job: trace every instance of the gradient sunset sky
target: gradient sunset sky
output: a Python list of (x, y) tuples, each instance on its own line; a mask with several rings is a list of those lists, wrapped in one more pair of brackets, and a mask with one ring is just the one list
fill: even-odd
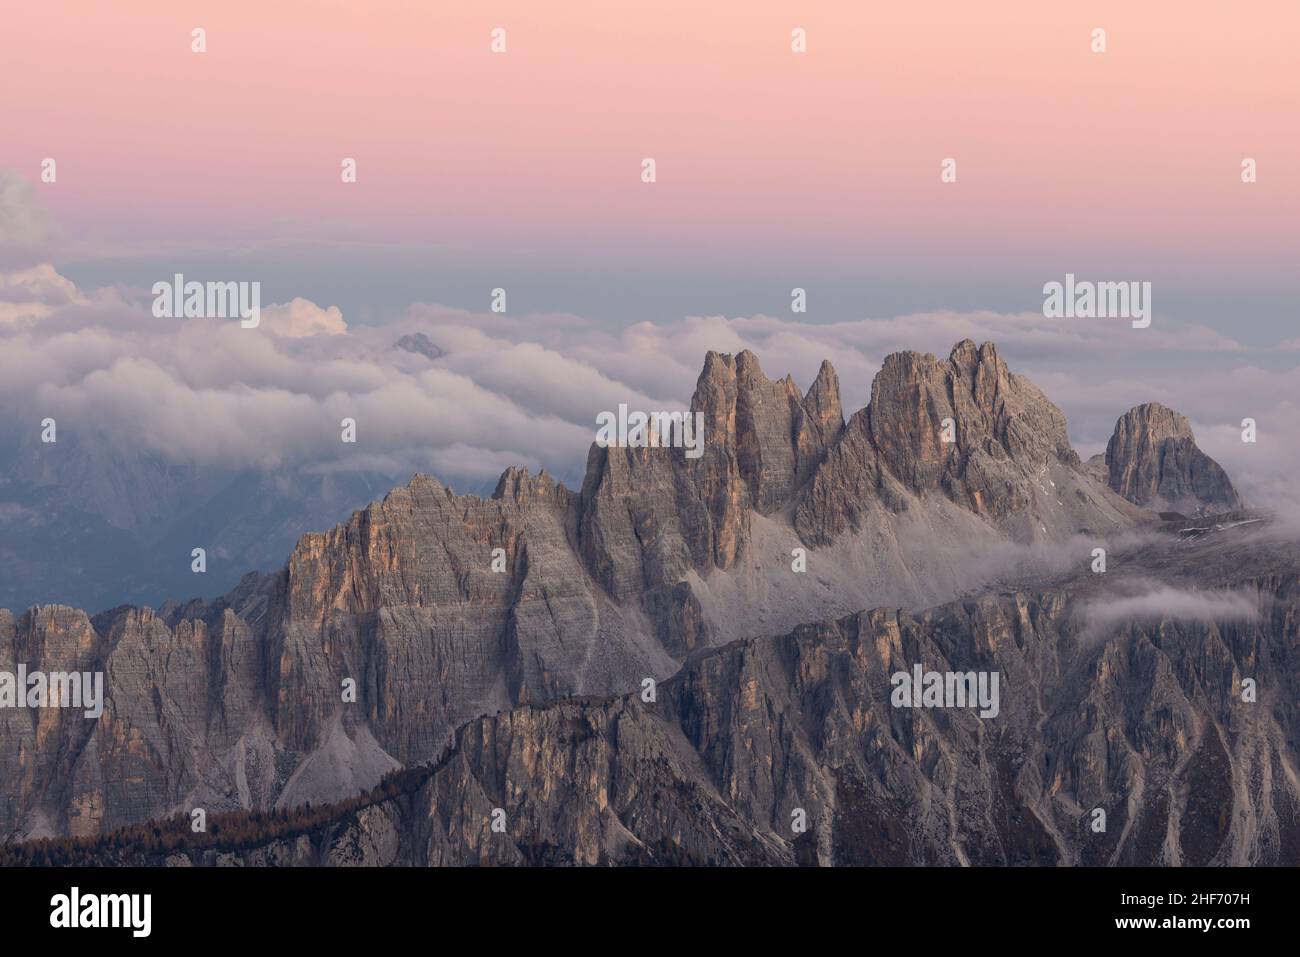
[[(47, 2), (8, 11), (0, 50), (0, 470), (47, 414), (98, 447), (208, 468), (378, 473), (385, 488), (428, 470), (458, 489), (490, 490), (506, 466), (544, 467), (576, 487), (601, 409), (686, 407), (707, 351), (754, 351), (768, 374), (808, 386), (825, 358), (834, 361), (848, 413), (865, 405), (884, 355), (906, 349), (946, 355), (958, 339), (995, 342), (1011, 368), (1035, 381), (1067, 414), (1071, 439), (1084, 457), (1103, 450), (1120, 414), (1152, 400), (1186, 413), (1201, 447), (1225, 466), (1248, 501), (1300, 512), (1300, 57), (1300, 2), (1090, 2), (737, 3), (160, 2)], [(265, 323), (255, 331), (153, 316), (151, 288), (181, 272), (190, 281), (260, 281)], [(1151, 282), (1153, 323), (1044, 317), (1043, 286), (1070, 273), (1084, 280)], [(364, 444), (342, 447), (336, 429), (345, 415), (364, 422)], [(393, 347), (417, 332), (438, 350), (430, 357)], [(507, 313), (488, 311), (494, 288), (508, 290)], [(355, 158), (359, 182), (343, 183), (340, 162)], [(792, 288), (806, 289), (808, 312), (791, 310)], [(507, 53), (492, 53), (493, 28), (506, 29)], [(57, 182), (41, 182), (43, 159), (57, 160)], [(806, 30), (807, 53), (791, 52), (793, 29)], [(191, 52), (193, 28), (206, 30), (206, 53)], [(657, 183), (641, 181), (645, 157), (657, 161)], [(940, 181), (946, 157), (957, 160), (957, 182)], [(1257, 422), (1259, 442), (1242, 442), (1244, 419)], [(1242, 182), (1243, 159), (1256, 161), (1258, 182)], [(1107, 52), (1092, 52), (1094, 29), (1105, 29)]]
[[(31, 180), (59, 228), (56, 263), (78, 282), (147, 284), (163, 269), (257, 271), (275, 299), (300, 295), (339, 304), (360, 322), (417, 299), (478, 308), (492, 286), (514, 287), (518, 305), (648, 319), (670, 314), (780, 310), (794, 284), (811, 288), (811, 322), (939, 308), (1034, 308), (1043, 282), (1067, 273), (1159, 281), (1163, 305), (1205, 322), (1232, 307), (1238, 334), (1266, 336), (1293, 300), (1300, 173), (1300, 5), (1281, 1), (1244, 7), (1228, 2), (776, 3), (247, 2), (91, 4), (53, 0), (11, 8), (0, 44), (0, 166)], [(958, 161), (958, 183), (941, 184), (938, 165), (949, 155)], [(58, 184), (38, 184), (42, 158), (57, 158)], [(356, 157), (359, 183), (340, 183), (341, 158)], [(641, 158), (656, 158), (658, 183), (640, 182)], [(1240, 182), (1242, 158), (1258, 160), (1259, 182)], [(505, 27), (509, 52), (491, 53), (490, 30)], [(791, 53), (792, 28), (807, 29), (808, 53)], [(1092, 28), (1107, 30), (1107, 53), (1090, 52)], [(192, 54), (190, 30), (207, 30), (207, 53)]]

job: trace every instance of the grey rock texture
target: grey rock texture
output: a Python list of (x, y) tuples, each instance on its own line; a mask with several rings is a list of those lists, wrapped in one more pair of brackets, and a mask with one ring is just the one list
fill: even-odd
[(1190, 425), (1184, 416), (1158, 403), (1150, 403), (1132, 408), (1118, 420), (1104, 459), (1109, 487), (1134, 503), (1160, 511), (1191, 513), (1201, 510), (1231, 511), (1241, 506), (1241, 500), (1224, 470), (1197, 447)]

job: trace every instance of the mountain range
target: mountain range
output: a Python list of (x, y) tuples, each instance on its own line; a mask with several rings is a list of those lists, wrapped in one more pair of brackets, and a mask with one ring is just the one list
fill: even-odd
[[(1247, 511), (1224, 471), (1198, 449), (1185, 418), (1154, 403), (1122, 415), (1104, 455), (1083, 463), (1068, 441), (1065, 417), (1028, 379), (1010, 372), (993, 345), (960, 341), (947, 358), (907, 352), (886, 356), (866, 407), (844, 418), (835, 370), (826, 362), (807, 391), (765, 376), (753, 354), (707, 354), (690, 407), (705, 421), (703, 453), (592, 445), (580, 490), (516, 468), (505, 471), (491, 496), (456, 495), (423, 474), (325, 532), (301, 535), (283, 568), (249, 574), (221, 598), (90, 613), (56, 604), (0, 615), (0, 668), (103, 670), (109, 699), (97, 720), (66, 709), (0, 710), (0, 831), (12, 841), (78, 836), (110, 863), (452, 863), (1075, 864), (1294, 863), (1300, 850), (1295, 704), (1300, 553), (1282, 523)], [(109, 843), (115, 831), (202, 807), (210, 815), (300, 808), (316, 806), (310, 829), (152, 855)], [(890, 679), (916, 667), (1000, 675), (999, 713), (895, 707)], [(400, 769), (420, 769), (419, 781), (397, 794), (383, 785)]]

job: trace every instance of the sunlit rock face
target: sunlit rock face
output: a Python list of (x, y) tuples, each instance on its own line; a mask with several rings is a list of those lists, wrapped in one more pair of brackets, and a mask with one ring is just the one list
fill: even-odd
[(1189, 514), (1199, 511), (1231, 511), (1241, 506), (1241, 500), (1224, 470), (1197, 447), (1190, 425), (1184, 416), (1158, 403), (1150, 403), (1133, 408), (1119, 419), (1105, 453), (1106, 475), (1109, 487), (1134, 503), (1160, 511), (1171, 511)]

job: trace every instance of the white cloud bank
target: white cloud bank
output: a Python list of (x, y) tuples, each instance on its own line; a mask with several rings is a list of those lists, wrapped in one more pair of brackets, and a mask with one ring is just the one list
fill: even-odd
[[(424, 468), (452, 481), (482, 483), (510, 463), (546, 468), (571, 483), (579, 481), (599, 411), (618, 408), (675, 409), (688, 405), (706, 351), (754, 350), (770, 377), (792, 373), (800, 388), (809, 386), (823, 360), (830, 357), (840, 377), (846, 414), (868, 403), (871, 382), (885, 353), (910, 347), (943, 355), (961, 338), (996, 341), (1015, 371), (1030, 375), (1077, 423), (1088, 422), (1095, 451), (1119, 415), (1137, 402), (1159, 400), (1189, 415), (1200, 443), (1259, 504), (1294, 499), (1292, 476), (1300, 459), (1290, 396), (1300, 393), (1300, 369), (1268, 370), (1240, 357), (1208, 379), (1190, 380), (1177, 364), (1163, 361), (1175, 345), (1150, 329), (1131, 334), (1125, 347), (1146, 357), (1145, 371), (1106, 375), (1116, 340), (1095, 325), (1054, 326), (1040, 316), (948, 313), (819, 325), (772, 317), (695, 317), (623, 327), (565, 315), (494, 315), (417, 303), (400, 322), (351, 328), (338, 308), (300, 299), (264, 307), (261, 327), (244, 330), (236, 320), (155, 319), (146, 302), (131, 304), (110, 293), (83, 294), (47, 264), (0, 274), (0, 399), (21, 431), (52, 415), (61, 429), (103, 437), (177, 461), (232, 468), (301, 465), (320, 470), (375, 468), (395, 476)], [(409, 332), (423, 332), (445, 354), (436, 359), (392, 347)], [(1234, 357), (1240, 352), (1206, 329), (1178, 344), (1187, 351), (1221, 346)], [(1240, 441), (1240, 418), (1256, 417), (1261, 441), (1248, 447)], [(339, 442), (342, 418), (358, 420), (357, 445)]]

